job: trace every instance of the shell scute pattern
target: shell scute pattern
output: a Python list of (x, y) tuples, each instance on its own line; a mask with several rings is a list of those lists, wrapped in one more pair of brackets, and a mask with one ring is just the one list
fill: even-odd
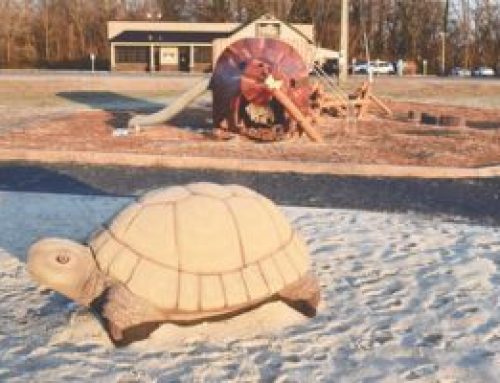
[(143, 204), (168, 203), (173, 203), (188, 197), (191, 195), (190, 191), (186, 187), (182, 186), (172, 186), (154, 190), (146, 193), (141, 197), (140, 196), (139, 202)]
[(175, 308), (177, 304), (178, 287), (179, 285), (178, 280), (179, 276), (178, 272), (160, 266), (146, 260), (140, 260), (135, 271), (127, 284), (128, 288), (136, 294), (146, 299), (158, 307), (169, 309)]
[(180, 201), (177, 205), (177, 217), (176, 234), (178, 238), (179, 251), (181, 255), (180, 268), (185, 271), (195, 273), (220, 273), (226, 271), (233, 270), (243, 267), (239, 255), (240, 250), (238, 229), (235, 225), (224, 201), (203, 195), (194, 195), (190, 198)]
[(135, 294), (146, 299), (160, 308), (190, 312), (215, 310), (235, 306), (240, 306), (269, 297), (307, 272), (309, 267), (307, 249), (278, 208), (268, 199), (249, 189), (236, 185), (223, 186), (207, 183), (197, 183), (184, 186), (170, 187), (147, 193), (116, 216), (108, 228), (95, 235), (90, 243), (100, 268), (112, 278), (121, 281)]
[(221, 277), (213, 275), (215, 276), (205, 276), (201, 277), (200, 283), (201, 301), (201, 310), (214, 310), (223, 307), (227, 307), (226, 300), (227, 302), (226, 294), (220, 278)]
[(265, 297), (270, 295), (270, 292), (265, 281), (264, 277), (260, 271), (258, 265), (252, 264), (242, 270), (244, 280), (249, 292), (250, 297), (253, 301), (265, 298)]
[(187, 186), (188, 190), (193, 194), (201, 195), (218, 199), (224, 199), (228, 198), (232, 196), (232, 192), (225, 187), (220, 185), (215, 184), (206, 182), (197, 182), (199, 183), (194, 183)]
[(249, 291), (247, 286), (240, 271), (236, 272), (226, 273), (222, 275), (222, 280), (226, 291), (231, 293), (227, 295), (227, 302), (228, 306), (235, 306), (240, 304), (243, 302), (247, 302), (251, 300)]
[(239, 234), (241, 257), (245, 264), (253, 263), (279, 248), (288, 238), (281, 238), (277, 232), (267, 210), (263, 205), (260, 200), (254, 198), (234, 197), (227, 201), (228, 206)]
[(199, 285), (199, 276), (192, 274), (184, 273), (180, 272), (180, 288), (178, 300), (178, 309), (185, 311), (196, 311), (201, 309), (201, 303), (199, 300), (199, 293), (201, 289)]

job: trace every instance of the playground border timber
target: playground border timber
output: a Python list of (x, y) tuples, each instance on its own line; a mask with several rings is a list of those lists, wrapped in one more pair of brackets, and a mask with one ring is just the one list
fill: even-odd
[(312, 174), (321, 174), (347, 176), (385, 177), (402, 178), (453, 179), (466, 178), (485, 178), (500, 177), (500, 165), (469, 168), (421, 166), (408, 165), (346, 163), (311, 162), (297, 161), (248, 159), (210, 157), (178, 156), (117, 152), (69, 151), (30, 149), (0, 149), (0, 162), (29, 162), (53, 164), (72, 163), (90, 165), (111, 165), (141, 167), (157, 167), (181, 169), (204, 169), (234, 171)]

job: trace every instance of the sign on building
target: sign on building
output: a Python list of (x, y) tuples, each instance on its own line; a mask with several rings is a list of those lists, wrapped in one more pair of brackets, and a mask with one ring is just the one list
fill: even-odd
[(178, 48), (176, 47), (161, 47), (160, 50), (160, 65), (177, 65), (178, 63)]

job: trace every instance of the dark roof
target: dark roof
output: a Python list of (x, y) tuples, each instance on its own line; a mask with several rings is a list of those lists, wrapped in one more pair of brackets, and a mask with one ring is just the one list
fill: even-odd
[(124, 31), (109, 41), (114, 42), (164, 42), (187, 43), (210, 43), (214, 40), (220, 38), (225, 38), (231, 35), (233, 32), (190, 32), (168, 31)]

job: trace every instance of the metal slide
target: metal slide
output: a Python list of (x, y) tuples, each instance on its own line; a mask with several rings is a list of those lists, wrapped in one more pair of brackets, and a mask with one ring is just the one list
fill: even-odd
[(132, 129), (139, 129), (146, 126), (160, 124), (173, 118), (181, 112), (191, 103), (197, 98), (204, 94), (208, 89), (210, 81), (210, 78), (206, 78), (197, 83), (169, 105), (163, 109), (150, 115), (135, 115), (128, 123), (128, 127)]

